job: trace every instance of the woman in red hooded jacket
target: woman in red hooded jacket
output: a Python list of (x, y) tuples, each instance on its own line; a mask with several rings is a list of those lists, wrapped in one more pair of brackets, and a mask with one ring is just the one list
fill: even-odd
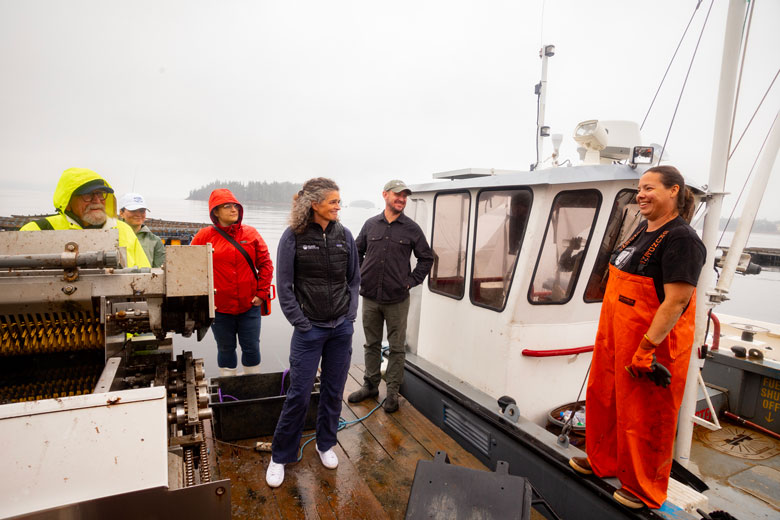
[[(242, 224), (243, 208), (228, 189), (215, 189), (209, 197), (210, 217), (214, 225), (200, 230), (192, 240), (191, 245), (211, 244), (213, 249), (213, 269), (215, 290), (215, 318), (212, 329), (218, 348), (217, 362), (222, 376), (235, 375), (237, 370), (236, 337), (243, 351), (241, 360), (245, 374), (259, 373), (260, 356), (259, 339), (261, 324), (261, 305), (270, 299), (270, 288), (273, 272), (273, 266), (266, 243), (255, 228)], [(230, 237), (243, 248), (253, 262), (254, 270), (247, 259), (225, 235)]]

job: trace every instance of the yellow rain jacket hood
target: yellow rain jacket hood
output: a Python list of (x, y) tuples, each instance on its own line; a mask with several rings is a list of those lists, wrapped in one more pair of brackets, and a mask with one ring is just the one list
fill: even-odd
[[(64, 171), (54, 191), (53, 202), (58, 214), (25, 224), (19, 231), (83, 229), (79, 223), (65, 213), (74, 192), (83, 185), (92, 181), (101, 181), (107, 188), (111, 188), (108, 182), (95, 172), (84, 168), (71, 168)], [(110, 192), (105, 201), (105, 207), (107, 218), (104, 228), (115, 228), (119, 231), (118, 245), (126, 249), (128, 267), (152, 267), (132, 228), (124, 222), (116, 219), (117, 200), (114, 194)]]
[[(102, 181), (107, 188), (113, 189), (108, 182), (95, 172), (91, 170), (82, 168), (71, 168), (64, 171), (55, 189), (53, 197), (54, 208), (60, 213), (63, 213), (67, 207), (73, 194), (78, 188), (91, 181)], [(109, 193), (105, 201), (105, 209), (108, 217), (117, 218), (117, 202), (114, 193)]]

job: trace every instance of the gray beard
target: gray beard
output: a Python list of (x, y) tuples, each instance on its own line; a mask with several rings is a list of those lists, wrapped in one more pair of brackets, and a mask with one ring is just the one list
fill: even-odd
[(85, 209), (84, 215), (80, 218), (83, 222), (91, 226), (97, 226), (102, 225), (106, 222), (107, 216), (105, 212), (101, 207), (101, 212), (91, 211), (89, 207)]

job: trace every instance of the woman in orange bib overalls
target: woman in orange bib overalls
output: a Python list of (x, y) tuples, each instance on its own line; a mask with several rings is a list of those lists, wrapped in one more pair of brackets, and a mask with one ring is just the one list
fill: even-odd
[(622, 486), (613, 497), (623, 505), (636, 509), (643, 507), (659, 508), (666, 498), (672, 462), (678, 412), (682, 401), (694, 334), (695, 287), (706, 256), (705, 246), (688, 223), (693, 213), (693, 198), (678, 170), (670, 165), (648, 169), (640, 179), (636, 199), (641, 213), (646, 219), (629, 239), (614, 252), (609, 265), (609, 278), (602, 306), (586, 397), (587, 415), (586, 436), (587, 458), (573, 457), (569, 464), (580, 473), (620, 479)]

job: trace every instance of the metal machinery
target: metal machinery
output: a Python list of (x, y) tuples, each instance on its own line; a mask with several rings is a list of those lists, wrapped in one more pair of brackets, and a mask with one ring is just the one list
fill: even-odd
[(124, 268), (124, 248), (119, 248), (117, 230), (0, 232), (0, 448), (4, 469), (0, 473), (0, 517), (51, 518), (230, 518), (230, 481), (212, 482), (203, 421), (211, 417), (203, 362), (187, 351), (173, 359), (171, 332), (202, 338), (214, 316), (211, 247), (207, 246), (167, 246), (165, 267), (158, 269)]

